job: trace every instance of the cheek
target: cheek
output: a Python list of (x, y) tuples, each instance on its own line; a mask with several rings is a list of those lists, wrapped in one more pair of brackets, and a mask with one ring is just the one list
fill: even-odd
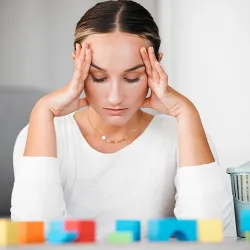
[(84, 89), (85, 93), (89, 100), (90, 99), (98, 99), (100, 97), (101, 93), (100, 92), (99, 94), (100, 90), (98, 87), (97, 89), (95, 85), (92, 81), (92, 80), (87, 78), (85, 82), (85, 86)]
[(138, 85), (136, 86), (135, 87), (134, 91), (132, 91), (132, 95), (135, 96), (137, 96), (138, 99), (144, 99), (146, 96), (148, 92), (148, 88), (147, 79), (146, 77), (143, 77)]

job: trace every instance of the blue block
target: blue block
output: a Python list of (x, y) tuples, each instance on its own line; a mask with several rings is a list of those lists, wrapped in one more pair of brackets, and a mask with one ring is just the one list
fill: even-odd
[(168, 233), (167, 235), (166, 233), (167, 225), (166, 223), (166, 219), (160, 219), (156, 220), (149, 220), (148, 223), (148, 229), (147, 236), (149, 241), (168, 241), (169, 239)]
[(116, 231), (119, 232), (131, 232), (133, 237), (133, 241), (140, 241), (141, 237), (141, 225), (140, 221), (136, 220), (117, 220), (116, 223)]
[(49, 231), (53, 231), (57, 230), (55, 231), (61, 230), (59, 231), (64, 231), (64, 221), (62, 220), (52, 220), (51, 222), (50, 220), (49, 227)]
[(240, 212), (240, 231), (243, 232), (250, 231), (250, 209), (242, 209)]
[(45, 234), (45, 239), (50, 243), (54, 244), (58, 244), (72, 242), (76, 240), (78, 236), (78, 233), (74, 231), (66, 231), (64, 225), (65, 221), (63, 220), (53, 220), (51, 221), (50, 221), (48, 230)]
[(76, 232), (63, 231), (59, 231), (53, 230), (55, 231), (48, 231), (45, 236), (47, 242), (54, 244), (60, 244), (73, 242), (77, 239), (78, 235), (78, 233)]
[(148, 240), (151, 241), (169, 241), (172, 236), (174, 236), (180, 241), (197, 241), (197, 222), (194, 220), (178, 220), (174, 218), (166, 218), (168, 219), (149, 220), (148, 225)]

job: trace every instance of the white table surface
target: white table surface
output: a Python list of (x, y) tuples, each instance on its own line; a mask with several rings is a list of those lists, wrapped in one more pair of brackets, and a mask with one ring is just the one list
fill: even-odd
[(227, 238), (221, 243), (213, 243), (185, 242), (181, 242), (174, 240), (168, 242), (162, 243), (153, 243), (145, 241), (140, 242), (136, 243), (122, 244), (110, 244), (106, 243), (84, 244), (78, 244), (80, 243), (57, 245), (52, 245), (47, 243), (38, 245), (29, 245), (6, 247), (0, 247), (0, 249), (18, 249), (29, 250), (33, 249), (56, 250), (76, 250), (80, 249), (97, 250), (110, 250), (125, 249), (129, 249), (158, 250), (169, 249), (174, 250), (222, 250), (220, 249), (229, 250), (250, 250), (250, 243), (244, 239), (238, 238)]

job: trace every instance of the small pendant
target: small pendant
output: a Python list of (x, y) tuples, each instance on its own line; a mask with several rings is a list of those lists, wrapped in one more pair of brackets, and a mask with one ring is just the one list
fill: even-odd
[(101, 138), (103, 139), (101, 140), (106, 140), (106, 136), (103, 135)]

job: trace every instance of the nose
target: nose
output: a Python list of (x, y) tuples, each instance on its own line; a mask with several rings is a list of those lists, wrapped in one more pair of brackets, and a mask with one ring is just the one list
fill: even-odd
[(108, 102), (113, 106), (117, 106), (121, 104), (123, 100), (123, 92), (121, 84), (120, 84), (116, 82), (117, 83), (112, 83), (107, 97)]

